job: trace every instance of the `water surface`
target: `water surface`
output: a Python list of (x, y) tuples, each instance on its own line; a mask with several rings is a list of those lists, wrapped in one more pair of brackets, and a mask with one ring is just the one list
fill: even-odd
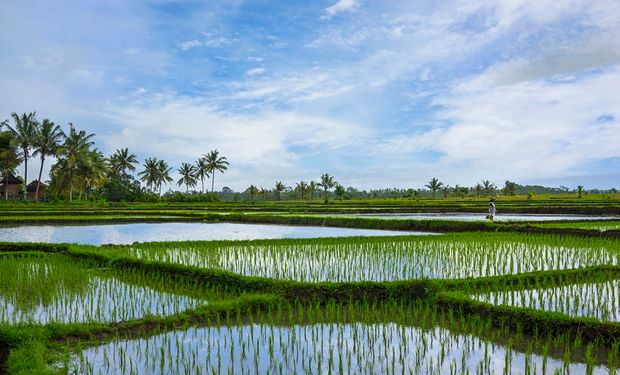
[(427, 233), (345, 228), (291, 226), (275, 225), (228, 223), (128, 223), (130, 224), (70, 225), (29, 225), (9, 227), (0, 227), (0, 241), (18, 242), (74, 243), (95, 245), (106, 244), (130, 244), (136, 242), (207, 240), (239, 240), (293, 238), (341, 237), (360, 236), (383, 236), (429, 234)]

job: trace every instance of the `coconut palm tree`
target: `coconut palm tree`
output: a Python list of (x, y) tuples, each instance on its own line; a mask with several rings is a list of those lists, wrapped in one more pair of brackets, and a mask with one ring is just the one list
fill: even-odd
[(578, 185), (577, 189), (578, 193), (578, 198), (582, 198), (582, 195), (584, 190), (584, 186), (582, 185)]
[(321, 182), (317, 185), (323, 188), (324, 191), (324, 195), (327, 199), (327, 194), (330, 189), (334, 187), (337, 183), (334, 179), (334, 177), (329, 175), (330, 174), (326, 173), (321, 176)]
[(81, 201), (83, 193), (86, 200), (87, 198), (87, 192), (89, 189), (94, 190), (103, 186), (107, 179), (107, 174), (109, 171), (109, 167), (102, 152), (95, 148), (95, 149), (86, 151), (86, 157), (80, 159), (76, 165), (75, 176), (79, 182), (79, 198)]
[(133, 165), (138, 163), (137, 158), (135, 154), (129, 153), (128, 148), (122, 149), (117, 149), (113, 155), (109, 159), (110, 173), (115, 177), (121, 177), (127, 175), (127, 171), (133, 172), (137, 168)]
[(220, 157), (217, 148), (208, 154), (203, 156), (207, 159), (206, 160), (208, 165), (208, 171), (211, 175), (212, 183), (212, 188), (211, 192), (213, 193), (214, 189), (214, 184), (215, 172), (218, 171), (222, 173), (226, 170), (229, 164), (225, 156)]
[(280, 200), (281, 196), (281, 193), (285, 191), (286, 189), (286, 185), (280, 181), (277, 181), (274, 190), (276, 194), (276, 200)]
[(59, 158), (63, 160), (60, 165), (66, 168), (66, 172), (69, 188), (69, 200), (72, 201), (73, 195), (73, 179), (75, 170), (78, 163), (87, 159), (89, 155), (90, 147), (95, 144), (91, 139), (96, 135), (92, 134), (88, 134), (83, 130), (77, 131), (72, 123), (69, 123), (70, 128), (69, 133), (66, 137), (64, 143), (59, 147), (58, 152)]
[(60, 126), (55, 124), (48, 119), (43, 119), (37, 130), (34, 143), (33, 144), (34, 148), (33, 157), (39, 155), (41, 160), (40, 167), (35, 194), (35, 201), (39, 200), (38, 199), (43, 169), (46, 156), (56, 156), (60, 146), (66, 136)]
[(189, 192), (189, 187), (195, 187), (197, 183), (196, 172), (196, 166), (184, 162), (178, 170), (178, 172), (182, 177), (177, 181), (177, 185), (182, 186), (180, 185), (186, 184), (186, 193)]
[(296, 190), (298, 190), (301, 196), (301, 200), (304, 200), (306, 192), (308, 192), (308, 184), (304, 181), (303, 180), (296, 184)]
[(480, 184), (479, 183), (474, 186), (474, 190), (476, 191), (476, 197), (479, 198), (482, 193), (484, 189), (484, 187)]
[[(21, 162), (20, 150), (18, 146), (18, 142), (13, 133), (9, 131), (0, 131), (0, 172), (4, 181), (8, 182), (10, 175), (14, 173), (16, 168)], [(5, 184), (5, 200), (8, 200), (8, 195), (9, 189)]]
[(138, 173), (140, 180), (146, 184), (148, 189), (152, 191), (154, 187), (156, 187), (159, 180), (158, 177), (159, 170), (158, 167), (158, 160), (155, 158), (147, 158), (143, 166), (144, 170)]
[(160, 196), (161, 194), (161, 189), (162, 185), (173, 182), (172, 176), (171, 178), (170, 173), (172, 169), (164, 160), (159, 160), (157, 163), (157, 183)]
[(308, 191), (310, 194), (310, 199), (312, 200), (314, 197), (315, 192), (317, 191), (319, 186), (318, 185), (316, 181), (312, 180), (311, 180), (308, 185)]
[(254, 201), (254, 197), (258, 194), (259, 190), (257, 187), (252, 184), (250, 187), (248, 187), (247, 191), (250, 195), (251, 196), (251, 200)]
[[(28, 114), (24, 113), (21, 116), (14, 112), (11, 115), (14, 121), (14, 126), (10, 126), (8, 122), (3, 123), (14, 135), (21, 149), (21, 152), (24, 164), (24, 183), (27, 187), (28, 159), (31, 157), (30, 152), (35, 142), (38, 124), (36, 118), (36, 112), (32, 112)], [(26, 194), (24, 194), (24, 199), (26, 199)]]
[(487, 195), (491, 195), (496, 189), (496, 185), (488, 180), (484, 180), (483, 182), (482, 180), (482, 184), (484, 192)]
[(442, 181), (441, 183), (437, 178), (433, 178), (424, 186), (428, 188), (432, 191), (432, 196), (435, 197), (435, 194), (437, 190), (441, 189), (441, 188), (443, 185)]
[(201, 181), (201, 193), (205, 194), (204, 193), (204, 179), (210, 177), (209, 172), (209, 165), (206, 158), (202, 157), (197, 160), (196, 165), (196, 177), (200, 179)]
[(338, 199), (342, 200), (344, 195), (346, 192), (345, 188), (340, 184), (336, 184), (334, 192)]

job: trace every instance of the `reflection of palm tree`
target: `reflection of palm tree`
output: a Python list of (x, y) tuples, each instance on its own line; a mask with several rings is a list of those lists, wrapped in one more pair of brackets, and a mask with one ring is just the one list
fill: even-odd
[(64, 144), (59, 147), (59, 154), (63, 167), (67, 169), (64, 171), (67, 176), (69, 188), (69, 194), (70, 202), (72, 199), (74, 171), (79, 161), (83, 161), (87, 158), (89, 149), (94, 143), (91, 139), (95, 136), (92, 133), (87, 135), (84, 130), (77, 131), (71, 122), (70, 124), (70, 131), (65, 140)]
[(204, 179), (210, 177), (209, 173), (209, 165), (205, 157), (204, 157), (197, 159), (196, 166), (196, 174), (195, 172), (196, 177), (200, 179), (201, 181), (201, 193), (205, 194), (204, 193)]
[(45, 158), (47, 156), (55, 156), (57, 153), (61, 143), (65, 139), (65, 135), (59, 125), (56, 125), (48, 119), (44, 119), (38, 128), (34, 144), (35, 150), (34, 148), (33, 156), (40, 155), (41, 161), (39, 174), (35, 194), (35, 202), (38, 198)]
[(436, 191), (440, 189), (443, 185), (442, 181), (441, 183), (437, 178), (433, 178), (424, 186), (427, 187), (432, 191), (432, 196), (435, 197), (435, 195)]
[(9, 189), (6, 187), (10, 176), (14, 173), (15, 169), (21, 162), (21, 156), (19, 152), (18, 144), (12, 132), (0, 132), (0, 173), (5, 182), (5, 200), (8, 200)]
[(109, 162), (112, 175), (116, 177), (121, 177), (125, 176), (128, 170), (133, 172), (137, 168), (133, 165), (138, 163), (136, 155), (129, 153), (128, 148), (119, 149), (110, 157)]
[(188, 192), (190, 187), (195, 187), (197, 182), (196, 173), (196, 167), (188, 163), (184, 162), (178, 170), (178, 172), (182, 177), (177, 181), (177, 185), (182, 186), (180, 185), (186, 184), (186, 192)]
[(144, 170), (138, 173), (140, 180), (146, 184), (148, 189), (152, 191), (155, 186), (156, 188), (158, 181), (158, 162), (156, 158), (147, 158), (143, 166)]
[[(14, 135), (21, 149), (24, 165), (24, 185), (27, 186), (28, 159), (30, 158), (30, 151), (36, 139), (38, 124), (35, 115), (35, 111), (28, 114), (24, 113), (20, 116), (14, 112), (11, 115), (15, 123), (12, 128), (6, 121), (4, 124)], [(24, 199), (26, 199), (26, 194), (24, 194)]]
[(217, 149), (210, 152), (210, 153), (204, 156), (205, 157), (209, 168), (208, 169), (209, 173), (211, 173), (212, 184), (212, 188), (211, 192), (213, 193), (214, 189), (214, 184), (215, 172), (218, 171), (222, 173), (226, 170), (229, 164), (225, 156), (220, 157)]

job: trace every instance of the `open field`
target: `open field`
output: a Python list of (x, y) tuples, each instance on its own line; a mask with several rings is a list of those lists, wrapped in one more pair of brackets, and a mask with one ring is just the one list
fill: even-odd
[(29, 208), (11, 217), (48, 225), (69, 217), (86, 224), (149, 220), (174, 220), (176, 215), (197, 225), (230, 221), (244, 230), (246, 223), (310, 225), (327, 233), (328, 227), (434, 231), (441, 235), (197, 241), (145, 242), (97, 246), (55, 243), (0, 243), (0, 360), (11, 373), (265, 373), (503, 373), (617, 373), (620, 362), (620, 309), (618, 293), (620, 242), (613, 229), (601, 233), (599, 226), (614, 221), (544, 223), (530, 222), (516, 223), (311, 216), (273, 211), (238, 212), (203, 207), (135, 208), (90, 207), (86, 209), (23, 205)]

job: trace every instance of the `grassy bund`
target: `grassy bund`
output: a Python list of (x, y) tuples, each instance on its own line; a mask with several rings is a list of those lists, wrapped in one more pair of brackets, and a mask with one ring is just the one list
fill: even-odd
[[(456, 373), (617, 373), (620, 362), (620, 246), (618, 220), (542, 222), (503, 222), (385, 219), (320, 215), (324, 213), (395, 212), (417, 212), (421, 203), (440, 211), (446, 208), (436, 202), (386, 202), (382, 204), (347, 202), (330, 204), (292, 203), (181, 205), (41, 205), (17, 203), (3, 204), (0, 225), (67, 223), (106, 223), (174, 221), (263, 223), (442, 232), (442, 236), (416, 236), (228, 241), (157, 242), (99, 246), (35, 243), (0, 243), (0, 372), (19, 374), (68, 373)], [(558, 205), (579, 213), (618, 214), (617, 203), (593, 199), (588, 202), (566, 200)], [(453, 213), (455, 205), (468, 206), (466, 212), (482, 209), (485, 202), (454, 202), (441, 202)], [(532, 213), (554, 202), (533, 200)], [(514, 206), (524, 210), (532, 202), (514, 199)]]

